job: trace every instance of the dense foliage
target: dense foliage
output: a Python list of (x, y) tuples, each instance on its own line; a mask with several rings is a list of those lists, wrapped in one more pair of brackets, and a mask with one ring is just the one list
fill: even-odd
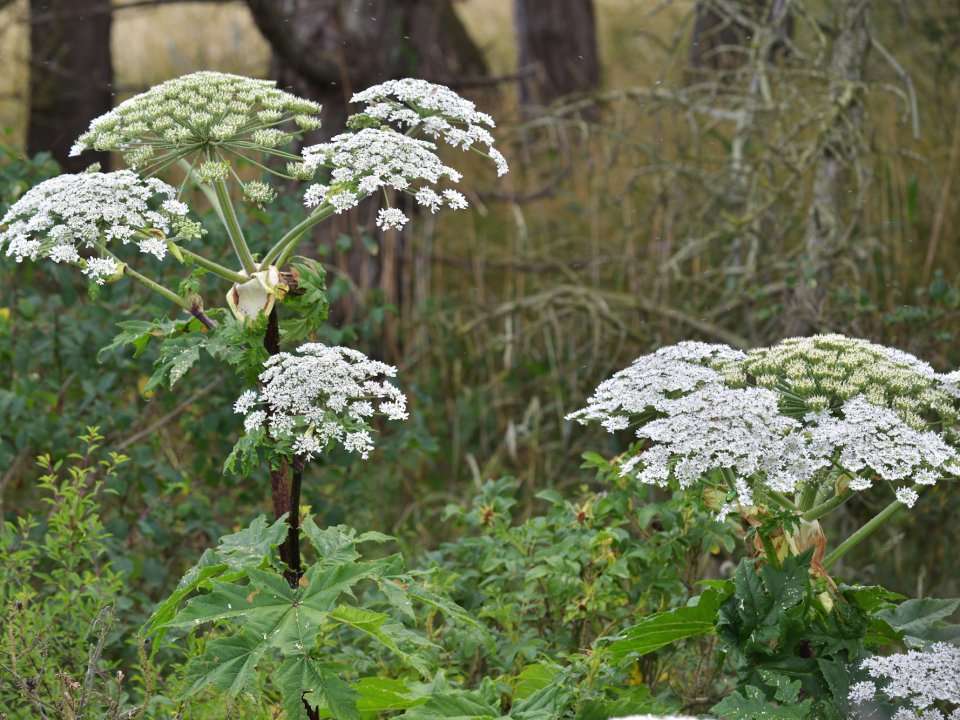
[[(356, 95), (363, 108), (331, 142), (293, 151), (298, 133), (315, 128), (318, 108), (260, 81), (203, 73), (162, 85), (96, 121), (78, 146), (122, 152), (133, 171), (62, 176), (47, 160), (10, 157), (3, 165), (5, 217), (0, 250), (17, 263), (4, 286), (0, 330), (9, 388), (1, 390), (3, 490), (25, 507), (49, 506), (40, 514), (3, 506), (0, 665), (0, 709), (10, 717), (456, 718), (537, 720), (687, 713), (733, 720), (869, 717), (955, 720), (960, 702), (955, 666), (957, 600), (902, 596), (873, 582), (850, 558), (876, 553), (892, 528), (956, 504), (957, 378), (893, 348), (837, 335), (795, 339), (750, 350), (696, 343), (662, 347), (602, 383), (572, 420), (599, 421), (605, 433), (564, 424), (562, 439), (545, 432), (580, 404), (567, 397), (602, 379), (611, 359), (552, 386), (563, 339), (545, 332), (547, 350), (513, 363), (514, 339), (471, 354), (467, 332), (451, 332), (443, 310), (423, 320), (435, 341), (399, 370), (381, 361), (391, 309), (375, 302), (349, 321), (328, 322), (328, 312), (354, 290), (306, 241), (311, 229), (377, 195), (386, 201), (372, 224), (396, 231), (441, 209), (464, 209), (467, 197), (445, 185), (461, 179), (430, 140), (487, 155), (501, 175), (506, 162), (493, 145), (492, 119), (449, 90), (418, 81), (392, 81)], [(500, 439), (491, 423), (490, 377), (501, 353), (508, 371), (497, 380), (525, 410)], [(918, 323), (956, 307), (957, 291), (937, 276)], [(597, 345), (610, 311), (600, 302), (590, 307)], [(542, 457), (560, 445), (569, 455), (560, 474), (538, 473), (558, 460)], [(442, 474), (475, 479), (473, 498)], [(86, 300), (69, 263), (90, 280)], [(497, 447), (490, 464), (471, 447)], [(543, 388), (557, 418), (544, 421)], [(40, 453), (39, 479), (24, 468)], [(350, 251), (351, 238), (339, 236), (336, 252)]]

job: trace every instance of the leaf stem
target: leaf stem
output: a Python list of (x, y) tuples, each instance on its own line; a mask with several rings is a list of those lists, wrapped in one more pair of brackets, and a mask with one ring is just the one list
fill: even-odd
[(124, 273), (177, 305), (188, 312), (191, 310), (191, 305), (188, 301), (159, 283), (143, 275), (135, 270), (111, 252), (102, 243), (97, 245), (98, 249), (103, 253), (120, 263), (124, 265)]
[(802, 518), (807, 521), (812, 521), (820, 518), (837, 508), (849, 499), (853, 494), (849, 491), (835, 495), (824, 502), (811, 508), (802, 514)]
[(898, 500), (894, 500), (869, 521), (845, 540), (824, 559), (823, 566), (828, 569), (846, 554), (877, 530), (905, 505)]
[(224, 279), (234, 283), (244, 283), (251, 279), (249, 277), (230, 269), (198, 254), (178, 244), (177, 248), (182, 254), (188, 257), (197, 264)]

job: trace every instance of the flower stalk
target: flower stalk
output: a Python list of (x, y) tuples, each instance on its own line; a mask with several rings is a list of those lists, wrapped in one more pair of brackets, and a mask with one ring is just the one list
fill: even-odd
[(869, 521), (844, 541), (830, 553), (826, 557), (823, 563), (824, 567), (828, 569), (854, 548), (879, 529), (899, 511), (906, 506), (898, 500), (894, 500)]

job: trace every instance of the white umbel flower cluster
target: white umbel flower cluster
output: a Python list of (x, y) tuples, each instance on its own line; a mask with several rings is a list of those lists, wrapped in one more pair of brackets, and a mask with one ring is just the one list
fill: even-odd
[[(462, 175), (453, 168), (444, 164), (436, 154), (435, 145), (431, 142), (412, 138), (392, 130), (365, 128), (357, 132), (337, 135), (329, 142), (308, 147), (303, 150), (304, 164), (312, 169), (322, 166), (330, 169), (330, 185), (314, 184), (307, 189), (305, 203), (309, 208), (326, 201), (340, 213), (356, 206), (363, 198), (384, 188), (412, 193), (419, 203), (435, 210), (443, 204), (455, 210), (467, 206), (462, 194), (449, 190), (438, 193), (430, 187), (445, 179), (457, 183)], [(401, 228), (407, 221), (405, 214), (397, 208), (381, 211), (376, 224), (382, 228)], [(413, 189), (413, 183), (421, 183), (417, 188)]]
[(597, 421), (611, 433), (630, 428), (642, 442), (620, 462), (621, 473), (645, 483), (663, 486), (673, 482), (686, 489), (705, 480), (728, 489), (729, 497), (721, 516), (736, 506), (753, 506), (757, 488), (788, 494), (830, 472), (843, 472), (850, 490), (866, 491), (877, 481), (893, 482), (898, 500), (912, 507), (923, 487), (960, 472), (956, 428), (958, 421), (957, 399), (945, 389), (948, 380), (911, 355), (863, 341), (835, 335), (786, 340), (778, 345), (745, 353), (722, 345), (681, 343), (642, 357), (599, 386), (584, 408), (567, 416), (582, 423)]
[(274, 82), (203, 70), (164, 82), (123, 102), (111, 111), (93, 120), (88, 131), (77, 140), (70, 154), (76, 155), (87, 149), (122, 152), (126, 163), (133, 168), (155, 170), (185, 155), (211, 148), (233, 147), (236, 151), (267, 150), (285, 144), (298, 132), (311, 130), (320, 126), (319, 105), (278, 89)]
[(851, 686), (849, 697), (852, 703), (859, 704), (879, 700), (910, 705), (897, 710), (893, 720), (960, 720), (960, 647), (944, 643), (935, 643), (921, 651), (913, 650), (899, 654), (871, 657), (862, 662), (861, 667), (873, 680), (856, 683)]
[(176, 189), (156, 178), (142, 179), (133, 172), (125, 170), (106, 174), (96, 172), (59, 175), (32, 188), (12, 206), (0, 222), (5, 227), (0, 234), (0, 249), (18, 262), (45, 258), (57, 263), (66, 262), (80, 265), (84, 274), (99, 284), (120, 271), (120, 265), (111, 257), (82, 258), (81, 251), (92, 249), (101, 243), (135, 243), (141, 252), (163, 260), (167, 249), (166, 237), (182, 223), (187, 213), (187, 206), (176, 200)]
[(441, 139), (448, 144), (462, 150), (469, 150), (478, 147), (484, 148), (483, 152), (495, 162), (498, 176), (508, 173), (508, 166), (504, 157), (494, 146), (494, 139), (489, 130), (496, 127), (492, 117), (477, 110), (474, 104), (445, 86), (428, 82), (424, 80), (408, 78), (388, 81), (371, 87), (354, 95), (351, 102), (367, 104), (362, 114), (402, 128), (419, 128), (429, 137)]
[(374, 448), (370, 420), (379, 414), (393, 420), (407, 419), (406, 399), (403, 393), (386, 379), (396, 376), (396, 368), (371, 359), (360, 352), (349, 348), (328, 346), (318, 343), (301, 344), (294, 353), (280, 353), (268, 359), (260, 376), (260, 390), (248, 390), (239, 397), (234, 406), (235, 412), (245, 415), (245, 428), (248, 433), (265, 428), (275, 439), (290, 439), (293, 453), (313, 458), (335, 443), (366, 458)]

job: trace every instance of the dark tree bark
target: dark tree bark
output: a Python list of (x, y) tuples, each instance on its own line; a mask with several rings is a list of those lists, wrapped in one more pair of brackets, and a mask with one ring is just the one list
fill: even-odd
[(82, 157), (70, 158), (69, 151), (76, 138), (86, 130), (91, 120), (111, 109), (113, 78), (110, 41), (111, 23), (111, 0), (30, 0), (30, 103), (27, 144), (30, 154), (48, 150), (65, 169), (76, 171), (97, 160), (106, 167), (108, 155), (85, 153)]
[(600, 73), (595, 14), (593, 0), (515, 0), (514, 9), (518, 51), (518, 68), (521, 72), (520, 91), (520, 104), (526, 108), (546, 106), (557, 99), (569, 95), (589, 92), (599, 85)]

